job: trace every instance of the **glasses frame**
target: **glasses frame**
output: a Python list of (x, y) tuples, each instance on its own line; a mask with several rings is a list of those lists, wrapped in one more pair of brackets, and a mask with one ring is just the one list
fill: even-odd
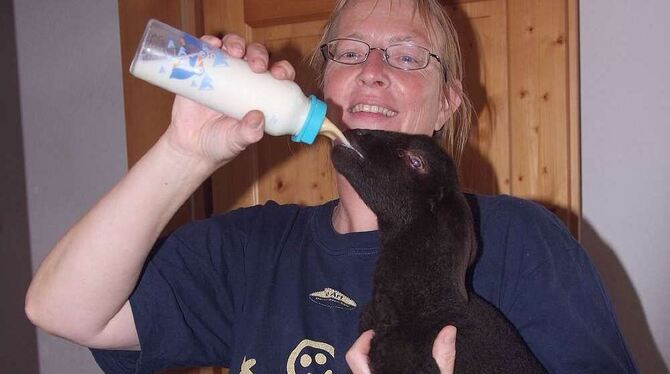
[[(396, 43), (389, 45), (384, 48), (377, 47), (373, 47), (368, 43), (361, 40), (350, 38), (335, 38), (319, 46), (319, 48), (325, 60), (330, 60), (341, 64), (350, 66), (363, 64), (367, 61), (370, 54), (373, 50), (379, 50), (382, 54), (384, 62), (394, 68), (405, 71), (412, 71), (425, 69), (430, 64), (430, 57), (434, 58), (444, 70), (446, 75), (446, 67), (443, 65), (439, 56), (433, 53), (428, 49), (422, 46), (407, 42), (403, 43)], [(408, 46), (417, 47), (428, 52), (428, 58), (425, 65), (423, 67), (411, 68), (398, 67), (389, 63), (387, 49), (396, 46)], [(348, 63), (339, 61), (333, 58), (329, 52), (329, 45), (334, 42), (341, 41), (343, 40), (358, 42), (367, 46), (368, 50), (364, 57), (361, 61), (354, 63)]]

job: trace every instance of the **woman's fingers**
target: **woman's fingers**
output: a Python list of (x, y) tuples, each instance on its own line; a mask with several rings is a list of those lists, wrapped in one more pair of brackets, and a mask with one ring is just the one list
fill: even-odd
[(233, 57), (238, 58), (244, 58), (250, 66), (251, 70), (257, 73), (262, 73), (269, 70), (272, 76), (277, 79), (286, 80), (295, 80), (295, 70), (291, 63), (285, 60), (275, 63), (270, 67), (269, 62), (270, 54), (266, 47), (260, 43), (254, 42), (247, 45), (246, 40), (240, 36), (235, 34), (227, 34), (221, 39), (210, 35), (206, 35), (200, 38), (214, 48), (220, 48)]
[[(436, 362), (440, 370), (440, 374), (453, 374), (456, 354), (455, 344), (457, 331), (454, 326), (445, 326), (438, 334), (433, 344), (432, 355)], [(353, 374), (370, 374), (369, 361), (369, 354), (371, 342), (374, 335), (373, 330), (368, 330), (359, 336), (347, 353), (345, 357), (347, 363)]]
[(200, 39), (208, 44), (210, 47), (215, 48), (219, 48), (223, 45), (221, 39), (211, 35), (203, 35)]
[(238, 35), (234, 34), (228, 34), (223, 37), (221, 48), (234, 58), (243, 58), (246, 60), (253, 71), (258, 73), (267, 71), (269, 60), (269, 53), (265, 46), (259, 43), (254, 42), (247, 45), (246, 40)]
[(282, 60), (273, 64), (271, 68), (270, 67), (270, 72), (273, 77), (277, 79), (288, 80), (294, 80), (296, 72), (294, 68), (291, 63), (286, 60)]
[(346, 361), (352, 373), (353, 374), (370, 374), (369, 361), (368, 357), (371, 341), (374, 335), (373, 330), (369, 330), (362, 333), (345, 355)]
[(454, 368), (456, 353), (456, 339), (457, 329), (453, 326), (445, 326), (438, 334), (434, 342), (433, 347), (432, 354), (440, 370), (440, 374), (451, 374), (454, 372)]
[(221, 48), (225, 51), (230, 55), (237, 58), (244, 58), (246, 51), (246, 43), (245, 39), (238, 35), (234, 34), (226, 34), (222, 39), (222, 43)]
[(268, 70), (269, 58), (269, 53), (266, 47), (259, 43), (254, 42), (247, 45), (245, 58), (251, 68), (253, 72), (259, 73), (264, 72)]

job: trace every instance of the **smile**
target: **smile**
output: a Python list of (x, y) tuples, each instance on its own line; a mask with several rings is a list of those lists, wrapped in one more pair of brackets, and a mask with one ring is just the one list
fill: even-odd
[(368, 113), (375, 113), (384, 115), (386, 117), (394, 117), (399, 113), (384, 107), (378, 105), (364, 104), (356, 104), (348, 111), (351, 113), (365, 112)]

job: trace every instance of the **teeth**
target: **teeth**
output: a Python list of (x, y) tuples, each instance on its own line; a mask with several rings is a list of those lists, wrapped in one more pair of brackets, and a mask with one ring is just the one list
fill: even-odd
[(387, 117), (392, 117), (397, 115), (398, 113), (387, 108), (376, 105), (364, 104), (357, 104), (349, 111), (352, 113), (363, 112), (374, 113), (378, 113), (383, 115)]

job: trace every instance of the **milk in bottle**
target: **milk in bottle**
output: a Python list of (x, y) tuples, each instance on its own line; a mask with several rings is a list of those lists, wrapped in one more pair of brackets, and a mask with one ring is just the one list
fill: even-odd
[(311, 144), (319, 133), (333, 139), (338, 138), (346, 144), (348, 143), (338, 128), (326, 118), (326, 104), (314, 96), (306, 97), (295, 82), (275, 79), (268, 72), (255, 74), (244, 60), (231, 57), (221, 50), (210, 46), (191, 35), (153, 19), (148, 23), (130, 69), (131, 74), (148, 82), (177, 94), (184, 96), (229, 116), (239, 119), (251, 110), (259, 110), (265, 114), (265, 132), (271, 135), (292, 135), (293, 141)]

